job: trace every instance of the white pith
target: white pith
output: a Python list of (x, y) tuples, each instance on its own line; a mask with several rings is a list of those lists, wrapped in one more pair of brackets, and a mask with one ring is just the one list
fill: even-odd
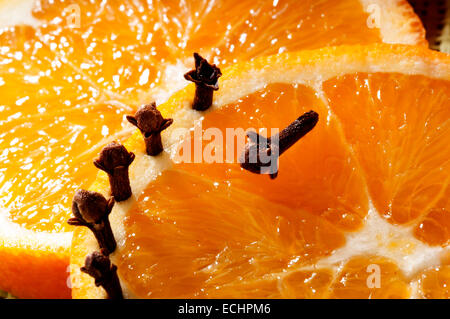
[(39, 21), (33, 17), (31, 13), (34, 0), (17, 0), (13, 1), (7, 0), (0, 0), (0, 28), (8, 27), (20, 24), (26, 24), (30, 25), (35, 26), (39, 25)]

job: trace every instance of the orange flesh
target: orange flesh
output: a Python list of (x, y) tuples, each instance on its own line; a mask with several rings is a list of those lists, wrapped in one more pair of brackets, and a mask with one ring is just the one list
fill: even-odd
[[(76, 188), (87, 188), (95, 178), (97, 170), (91, 163), (99, 151), (108, 141), (125, 139), (129, 132), (129, 126), (124, 127), (123, 115), (133, 113), (139, 104), (150, 101), (151, 90), (162, 81), (166, 67), (180, 60), (185, 61), (196, 50), (222, 66), (234, 62), (277, 52), (342, 44), (381, 42), (378, 29), (367, 27), (367, 17), (358, 1), (278, 1), (276, 7), (271, 1), (221, 1), (210, 7), (210, 1), (186, 1), (186, 6), (132, 1), (110, 2), (101, 5), (87, 1), (42, 1), (33, 9), (35, 17), (47, 23), (37, 28), (19, 27), (1, 33), (0, 91), (2, 98), (0, 113), (2, 132), (0, 136), (0, 158), (5, 165), (0, 171), (0, 206), (6, 208), (9, 219), (29, 229), (50, 232), (70, 230), (65, 222), (69, 215), (71, 198)], [(357, 206), (361, 203), (361, 195), (357, 194), (355, 198), (349, 199), (348, 219), (341, 219), (340, 211), (323, 211), (331, 205), (325, 201), (311, 208), (314, 214), (327, 215), (327, 219), (340, 222), (340, 228), (353, 229), (360, 223), (361, 213)], [(76, 22), (71, 14), (75, 4), (79, 6), (81, 16), (79, 28), (69, 25)], [(340, 163), (329, 163), (331, 169)], [(291, 119), (286, 117), (284, 123)]]
[(160, 177), (161, 183), (147, 189), (136, 208), (125, 222), (129, 236), (121, 258), (119, 269), (125, 269), (126, 281), (132, 283), (132, 290), (137, 292), (139, 296), (159, 298), (170, 297), (174, 298), (195, 297), (238, 297), (262, 296), (265, 290), (248, 291), (254, 282), (265, 282), (267, 278), (274, 278), (285, 269), (290, 267), (295, 268), (304, 263), (313, 261), (319, 256), (328, 254), (344, 242), (342, 233), (335, 231), (331, 225), (308, 213), (294, 210), (268, 202), (257, 196), (223, 185), (215, 186), (213, 182), (182, 170), (172, 170), (166, 172)]
[[(366, 177), (370, 195), (377, 210), (392, 223), (404, 224), (417, 223), (418, 218), (424, 218), (428, 213), (431, 220), (438, 218), (439, 213), (430, 213), (440, 211), (449, 212), (450, 204), (446, 191), (450, 178), (450, 150), (448, 146), (450, 133), (450, 82), (435, 80), (420, 76), (392, 75), (374, 75), (358, 74), (327, 81), (324, 86), (332, 111), (340, 118), (345, 135), (356, 155)], [(444, 244), (449, 240), (448, 221), (438, 225), (443, 236), (438, 242)], [(431, 244), (437, 243), (430, 239)]]
[[(335, 275), (327, 268), (310, 270), (314, 264), (345, 244), (345, 233), (362, 228), (371, 199), (379, 213), (393, 223), (404, 223), (417, 227), (416, 237), (432, 245), (446, 245), (449, 239), (447, 215), (434, 215), (436, 211), (448, 211), (448, 197), (444, 196), (450, 174), (448, 166), (450, 133), (448, 108), (450, 83), (421, 77), (395, 74), (354, 74), (328, 80), (323, 84), (323, 92), (318, 92), (300, 85), (272, 84), (223, 108), (205, 114), (202, 129), (215, 127), (224, 132), (229, 128), (283, 128), (303, 113), (312, 109), (319, 113), (319, 123), (312, 131), (280, 157), (278, 179), (243, 171), (237, 163), (177, 163), (150, 184), (127, 214), (124, 224), (127, 236), (124, 247), (119, 251), (119, 272), (132, 292), (139, 297), (164, 298), (210, 297), (215, 298), (239, 297), (246, 298), (334, 297), (339, 298), (408, 298), (411, 293), (409, 286), (411, 278), (404, 278), (394, 262), (379, 256), (355, 257), (349, 260), (341, 272)], [(367, 268), (372, 263), (381, 267), (382, 290), (367, 288), (366, 280), (369, 275)], [(421, 222), (446, 220), (433, 225), (440, 230), (438, 239), (428, 233), (430, 226), (420, 227)], [(203, 141), (203, 151), (212, 149)], [(221, 146), (216, 144), (216, 152), (221, 153)]]
[[(7, 62), (7, 66), (0, 75), (5, 84), (0, 87), (0, 92), (2, 96), (0, 145), (2, 145), (1, 161), (5, 164), (0, 173), (1, 192), (0, 205), (9, 209), (9, 219), (30, 229), (57, 232), (67, 229), (66, 222), (73, 193), (79, 187), (88, 188), (95, 178), (95, 171), (91, 163), (93, 158), (111, 136), (120, 132), (122, 128), (120, 114), (128, 111), (127, 107), (117, 107), (108, 102), (111, 98), (92, 88), (84, 76), (65, 64), (53, 64), (59, 59), (46, 47), (36, 47), (37, 40), (29, 27), (17, 28), (13, 42), (17, 51), (13, 49), (1, 54), (1, 59)], [(10, 59), (15, 53), (25, 51), (19, 59)], [(10, 34), (2, 34), (2, 38), (5, 42)], [(17, 34), (22, 34), (23, 38), (19, 38)], [(41, 70), (49, 70), (48, 74)]]
[(423, 241), (433, 245), (439, 245), (446, 247), (450, 242), (450, 221), (449, 214), (450, 188), (447, 184), (447, 192), (443, 194), (434, 206), (422, 216), (422, 220), (415, 226), (415, 236)]
[[(215, 1), (189, 0), (180, 2), (172, 1), (122, 1), (119, 5), (115, 3), (91, 4), (87, 1), (40, 1), (42, 5), (33, 12), (38, 18), (55, 23), (55, 18), (63, 17), (62, 21), (44, 30), (51, 33), (49, 41), (59, 43), (77, 41), (77, 48), (62, 45), (56, 49), (75, 63), (103, 61), (105, 63), (87, 72), (94, 78), (105, 77), (104, 88), (113, 83), (111, 76), (118, 73), (119, 69), (109, 68), (110, 64), (132, 71), (128, 79), (133, 88), (138, 79), (137, 66), (142, 70), (148, 68), (152, 77), (158, 79), (158, 64), (183, 59), (195, 51), (208, 55), (216, 62), (222, 65), (250, 59), (257, 56), (274, 54), (284, 51), (325, 47), (340, 44), (362, 44), (380, 42), (379, 29), (368, 26), (368, 17), (359, 1), (355, 0), (337, 1), (300, 1), (293, 0), (269, 1)], [(70, 8), (71, 3), (80, 6), (80, 27), (67, 30), (59, 30), (58, 27), (73, 21), (70, 11), (63, 9)], [(116, 59), (110, 54), (120, 52), (124, 55)], [(126, 90), (129, 86), (124, 84), (121, 89)]]

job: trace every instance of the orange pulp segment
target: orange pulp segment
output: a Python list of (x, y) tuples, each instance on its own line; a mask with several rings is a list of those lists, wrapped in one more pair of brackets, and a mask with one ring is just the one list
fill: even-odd
[[(395, 74), (357, 74), (329, 80), (324, 85), (324, 90), (328, 97), (331, 110), (339, 117), (347, 140), (353, 149), (364, 172), (371, 197), (377, 211), (392, 222), (401, 224), (416, 223), (418, 219), (430, 214), (429, 219), (439, 218), (438, 211), (449, 212), (450, 204), (446, 191), (450, 178), (450, 150), (447, 146), (450, 132), (450, 82), (431, 79), (427, 77)], [(431, 244), (446, 244), (448, 240), (448, 217), (447, 221), (438, 226), (438, 231), (446, 235), (438, 241), (430, 239)], [(421, 235), (426, 240), (427, 236)]]

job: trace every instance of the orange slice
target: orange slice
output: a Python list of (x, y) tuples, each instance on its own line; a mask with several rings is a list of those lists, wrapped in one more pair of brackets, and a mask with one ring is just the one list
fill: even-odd
[[(66, 224), (72, 196), (76, 188), (87, 188), (95, 178), (96, 170), (91, 163), (102, 146), (114, 139), (121, 140), (129, 136), (132, 128), (123, 119), (123, 115), (132, 113), (139, 104), (153, 100), (162, 101), (172, 92), (187, 84), (182, 77), (193, 51), (198, 51), (222, 66), (235, 62), (278, 52), (340, 44), (387, 42), (425, 45), (423, 28), (406, 1), (359, 1), (355, 0), (319, 2), (310, 0), (301, 2), (295, 1), (185, 1), (178, 4), (159, 1), (104, 1), (100, 3), (89, 1), (43, 1), (34, 1), (33, 16), (25, 11), (32, 26), (19, 26), (3, 29), (0, 35), (0, 91), (2, 98), (0, 108), (2, 131), (0, 139), (2, 167), (0, 171), (0, 250), (3, 262), (0, 278), (0, 289), (8, 291), (19, 297), (70, 297), (66, 285), (70, 235), (71, 228)], [(19, 1), (16, 8), (25, 8), (31, 1)], [(16, 18), (11, 10), (7, 10), (8, 20)]]
[[(449, 252), (448, 214), (433, 214), (450, 210), (447, 199), (450, 150), (446, 146), (450, 141), (450, 57), (424, 48), (403, 46), (373, 45), (369, 46), (346, 46), (263, 57), (222, 70), (223, 76), (211, 110), (202, 113), (190, 109), (195, 87), (191, 84), (158, 107), (165, 114), (172, 114), (175, 122), (163, 135), (166, 152), (158, 157), (147, 157), (141, 134), (137, 131), (124, 145), (137, 156), (130, 173), (134, 197), (125, 203), (117, 204), (110, 218), (119, 246), (111, 257), (117, 267), (126, 297), (153, 298), (375, 298), (447, 297), (449, 285), (445, 261)], [(282, 129), (303, 113), (312, 109), (320, 115), (316, 128), (280, 156), (278, 177), (274, 179), (243, 170), (236, 161), (226, 161), (226, 150), (238, 147), (225, 137), (227, 128)], [(76, 229), (72, 245), (71, 266), (74, 298), (100, 298), (105, 296), (102, 289), (94, 287), (93, 280), (79, 271), (87, 254), (98, 249), (92, 234), (84, 229)], [(200, 147), (202, 158), (199, 162), (180, 162), (180, 155), (188, 150)], [(101, 172), (92, 188), (108, 196), (109, 188), (107, 178)], [(177, 137), (181, 128), (195, 128), (181, 143)], [(203, 146), (196, 146), (196, 127), (201, 127)], [(216, 162), (207, 162), (216, 154)]]

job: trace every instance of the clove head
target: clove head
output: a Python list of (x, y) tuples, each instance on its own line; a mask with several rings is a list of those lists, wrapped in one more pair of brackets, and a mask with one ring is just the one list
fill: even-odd
[(278, 146), (271, 143), (271, 139), (264, 137), (253, 131), (247, 133), (249, 140), (242, 153), (239, 160), (241, 167), (253, 173), (260, 174), (269, 174), (272, 176), (276, 176), (278, 169)]
[(146, 151), (148, 155), (153, 156), (157, 156), (163, 151), (163, 147), (161, 137), (161, 132), (167, 128), (173, 123), (173, 119), (164, 119), (161, 114), (157, 109), (155, 103), (147, 105), (138, 110), (134, 116), (129, 115), (127, 118), (128, 121), (139, 129), (143, 135), (146, 147)]
[(95, 279), (97, 285), (97, 281), (101, 281), (104, 276), (110, 272), (111, 267), (111, 263), (110, 258), (99, 252), (94, 252), (86, 257), (85, 262), (85, 266), (80, 270), (89, 275)]
[(99, 223), (102, 220), (108, 216), (112, 208), (113, 200), (107, 200), (104, 196), (99, 193), (91, 191), (80, 189), (75, 194), (73, 200), (72, 207), (72, 211), (75, 217), (76, 218), (91, 224)]
[(126, 148), (122, 145), (116, 142), (112, 142), (103, 148), (99, 156), (99, 158), (94, 161), (95, 166), (109, 173), (113, 172), (115, 168), (120, 167), (127, 167), (133, 162), (134, 158), (134, 153), (128, 152)]
[(221, 70), (215, 64), (211, 64), (197, 53), (194, 53), (195, 65), (195, 69), (190, 71), (184, 75), (185, 79), (193, 82), (199, 85), (205, 86), (214, 90), (218, 90), (219, 88), (218, 84), (218, 80), (222, 75)]
[(245, 146), (240, 158), (240, 164), (242, 168), (257, 174), (269, 174), (272, 179), (276, 178), (278, 173), (278, 157), (282, 154), (296, 143), (300, 139), (314, 128), (318, 122), (319, 116), (315, 111), (310, 111), (305, 113), (290, 124), (279, 133), (267, 138), (261, 136), (255, 132), (248, 132), (249, 141)]
[(156, 133), (160, 132), (169, 126), (174, 121), (171, 119), (164, 119), (160, 112), (157, 108), (155, 102), (144, 106), (138, 110), (134, 116), (127, 116), (127, 120), (132, 124), (136, 126), (139, 130), (147, 136)]
[(100, 252), (94, 252), (87, 256), (84, 267), (81, 267), (81, 271), (87, 274), (95, 279), (95, 284), (97, 287), (101, 286), (105, 290), (107, 294), (109, 299), (123, 299), (123, 294), (121, 286), (120, 281), (117, 274), (117, 266), (111, 263), (109, 257), (104, 254), (104, 251)]

